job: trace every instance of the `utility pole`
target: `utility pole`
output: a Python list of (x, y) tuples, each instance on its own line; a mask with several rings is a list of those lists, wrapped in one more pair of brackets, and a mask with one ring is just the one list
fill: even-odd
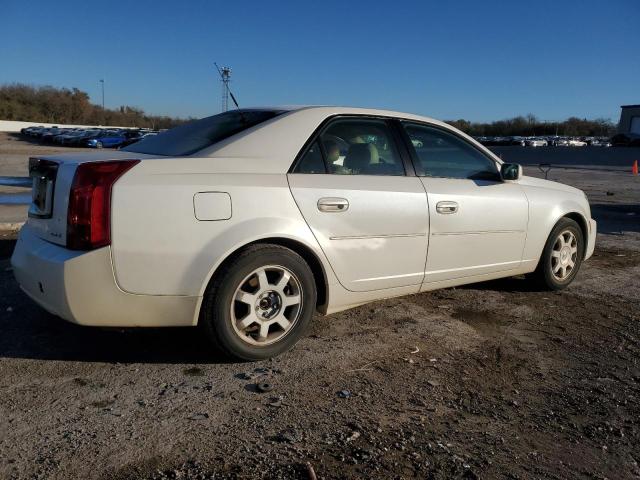
[(104, 79), (100, 79), (99, 82), (101, 83), (102, 97), (102, 105), (103, 121), (103, 125), (107, 124), (106, 123), (105, 101), (104, 84), (105, 83)]

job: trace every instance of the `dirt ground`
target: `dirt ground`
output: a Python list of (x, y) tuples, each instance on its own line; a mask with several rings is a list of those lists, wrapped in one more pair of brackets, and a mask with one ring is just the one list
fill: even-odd
[[(0, 244), (0, 478), (172, 479), (305, 478), (337, 478), (552, 478), (640, 478), (640, 178), (621, 172), (554, 170), (551, 177), (587, 190), (600, 231), (595, 256), (584, 264), (574, 284), (564, 292), (535, 291), (524, 279), (508, 279), (382, 301), (313, 321), (311, 332), (291, 352), (270, 361), (255, 363), (227, 363), (211, 353), (196, 329), (112, 330), (76, 327), (46, 313), (25, 297), (14, 282), (8, 258), (14, 243), (8, 235)], [(262, 394), (256, 386), (266, 382), (274, 389)]]

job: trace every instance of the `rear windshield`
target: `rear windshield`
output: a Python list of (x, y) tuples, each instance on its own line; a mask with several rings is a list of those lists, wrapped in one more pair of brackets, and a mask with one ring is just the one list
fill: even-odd
[(284, 112), (272, 110), (234, 110), (198, 120), (143, 139), (123, 149), (125, 151), (150, 154), (173, 156), (189, 155), (212, 145), (224, 139), (275, 117)]

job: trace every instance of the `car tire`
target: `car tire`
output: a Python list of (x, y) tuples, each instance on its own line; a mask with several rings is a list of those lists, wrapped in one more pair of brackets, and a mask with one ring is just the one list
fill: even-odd
[(302, 257), (288, 248), (270, 244), (248, 246), (224, 264), (211, 281), (204, 295), (199, 318), (199, 326), (216, 348), (228, 357), (244, 361), (257, 361), (277, 356), (290, 349), (306, 331), (311, 321), (316, 305), (317, 292), (313, 272)]
[(564, 217), (558, 221), (549, 235), (537, 267), (534, 273), (529, 276), (539, 287), (550, 290), (562, 290), (569, 286), (575, 278), (582, 263), (585, 248), (585, 239), (581, 228), (574, 220)]
[(104, 147), (103, 146), (102, 142), (96, 142), (96, 148), (100, 149)]

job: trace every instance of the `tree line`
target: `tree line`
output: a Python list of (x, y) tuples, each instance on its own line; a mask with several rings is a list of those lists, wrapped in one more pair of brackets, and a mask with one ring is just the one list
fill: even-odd
[(513, 118), (486, 123), (470, 122), (463, 119), (445, 122), (473, 136), (550, 136), (554, 135), (565, 136), (601, 136), (608, 137), (615, 134), (617, 126), (610, 119), (599, 118), (592, 120), (571, 117), (563, 121), (548, 122), (539, 120), (536, 116), (530, 114), (526, 116), (518, 116)]
[[(162, 116), (149, 115), (139, 108), (128, 106), (122, 106), (117, 109), (102, 109), (101, 105), (92, 104), (87, 93), (76, 88), (58, 88), (50, 86), (33, 86), (17, 83), (0, 86), (0, 119), (5, 120), (68, 124), (106, 125), (160, 129), (169, 128), (191, 120)], [(597, 119), (591, 120), (572, 117), (560, 122), (545, 122), (530, 114), (487, 123), (470, 122), (463, 119), (447, 121), (447, 123), (473, 136), (545, 136), (550, 135), (573, 136), (612, 136), (616, 130), (616, 125), (607, 119)]]
[(139, 108), (128, 106), (122, 106), (116, 109), (102, 109), (101, 105), (92, 104), (87, 93), (76, 88), (58, 88), (50, 86), (33, 86), (16, 83), (17, 84), (0, 85), (0, 119), (6, 120), (61, 124), (102, 125), (159, 129), (170, 128), (190, 120), (165, 116), (149, 115)]

